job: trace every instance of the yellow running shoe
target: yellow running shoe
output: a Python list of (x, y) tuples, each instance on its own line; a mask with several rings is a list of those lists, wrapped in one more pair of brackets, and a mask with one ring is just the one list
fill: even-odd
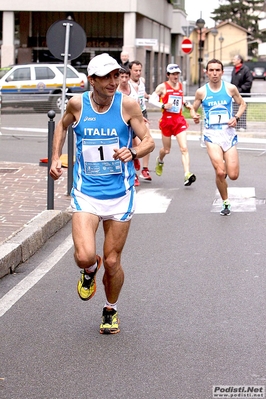
[(157, 157), (156, 160), (156, 164), (155, 169), (156, 175), (161, 176), (163, 172), (163, 169), (164, 163), (159, 161), (159, 157)]
[(185, 175), (184, 182), (184, 186), (189, 186), (194, 182), (196, 181), (196, 176), (192, 173), (188, 173)]
[(100, 326), (100, 333), (103, 334), (115, 334), (120, 332), (118, 314), (116, 310), (112, 308), (104, 307), (103, 309), (102, 318), (102, 322)]
[(95, 279), (96, 274), (100, 267), (102, 262), (102, 260), (100, 256), (96, 255), (97, 261), (97, 267), (94, 272), (90, 273), (86, 273), (84, 269), (82, 270), (81, 271), (81, 276), (79, 282), (78, 280), (77, 288), (78, 294), (81, 299), (85, 301), (91, 299), (94, 295), (96, 291), (96, 277)]

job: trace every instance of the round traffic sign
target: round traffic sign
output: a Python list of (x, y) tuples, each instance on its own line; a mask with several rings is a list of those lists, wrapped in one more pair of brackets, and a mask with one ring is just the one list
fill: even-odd
[(185, 38), (185, 40), (184, 38), (181, 44), (181, 50), (186, 54), (190, 54), (192, 52), (193, 48), (193, 43), (189, 38)]
[(50, 51), (56, 59), (64, 60), (64, 55), (66, 35), (66, 24), (70, 24), (69, 45), (69, 54), (67, 54), (67, 59), (72, 60), (79, 57), (83, 51), (86, 46), (86, 36), (85, 32), (81, 26), (72, 20), (62, 20), (54, 23), (50, 26), (47, 32), (46, 38), (48, 47)]

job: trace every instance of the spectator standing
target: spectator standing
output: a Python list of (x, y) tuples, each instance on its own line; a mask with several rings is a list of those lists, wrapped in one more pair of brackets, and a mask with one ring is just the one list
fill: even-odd
[[(242, 96), (243, 94), (243, 98), (250, 97), (251, 90), (252, 84), (253, 79), (252, 74), (248, 67), (243, 63), (243, 58), (239, 55), (235, 55), (233, 58), (234, 70), (233, 68), (232, 74), (231, 83), (235, 85)], [(245, 111), (241, 116), (237, 124), (236, 130), (241, 131), (245, 131), (247, 128), (247, 107)], [(234, 101), (233, 108), (234, 114), (238, 113), (239, 106)]]
[(120, 60), (121, 60), (120, 64), (122, 68), (127, 69), (129, 68), (129, 53), (125, 51), (122, 51), (120, 54)]

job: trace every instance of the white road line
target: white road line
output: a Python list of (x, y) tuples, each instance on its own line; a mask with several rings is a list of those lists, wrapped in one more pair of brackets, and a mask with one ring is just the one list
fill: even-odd
[(46, 128), (30, 128), (14, 127), (2, 127), (3, 130), (19, 131), (26, 132), (33, 132), (48, 133), (48, 129)]
[(26, 277), (21, 281), (6, 294), (0, 299), (0, 317), (4, 315), (21, 297), (25, 294), (47, 273), (53, 268), (73, 245), (72, 235), (70, 234), (58, 248), (52, 252), (52, 253), (48, 258), (39, 265)]
[(165, 190), (159, 189), (142, 189), (137, 193), (136, 200), (136, 214), (164, 213), (166, 212), (171, 202), (174, 195), (173, 191), (170, 193), (168, 189), (167, 193), (167, 197), (165, 194)]
[[(228, 197), (231, 204), (232, 212), (256, 212), (256, 207), (255, 188), (253, 187), (228, 187)], [(215, 199), (212, 205), (211, 212), (220, 212), (222, 205), (222, 200), (218, 191), (216, 189)]]

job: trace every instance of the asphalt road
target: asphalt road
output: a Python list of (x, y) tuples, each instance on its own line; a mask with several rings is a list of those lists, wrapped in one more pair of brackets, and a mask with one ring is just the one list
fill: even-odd
[[(0, 281), (0, 308), (2, 312), (0, 327), (1, 344), (0, 363), (0, 399), (88, 399), (108, 398), (113, 399), (211, 399), (213, 385), (266, 385), (265, 344), (266, 319), (265, 232), (266, 211), (265, 198), (265, 150), (240, 150), (241, 173), (237, 181), (229, 183), (232, 197), (232, 213), (230, 217), (221, 217), (216, 207), (218, 201), (215, 189), (214, 174), (205, 150), (196, 140), (189, 143), (192, 170), (197, 176), (197, 181), (189, 188), (184, 188), (180, 154), (174, 141), (172, 153), (167, 157), (163, 177), (157, 177), (154, 172), (155, 158), (160, 147), (160, 141), (156, 139), (156, 150), (151, 154), (152, 184), (142, 184), (138, 190), (139, 211), (133, 218), (130, 232), (123, 256), (123, 265), (126, 277), (119, 303), (121, 333), (114, 336), (101, 336), (98, 331), (104, 298), (101, 280), (103, 269), (99, 270), (97, 294), (89, 303), (80, 301), (76, 292), (76, 283), (80, 273), (74, 264), (70, 223), (63, 229), (26, 263), (19, 267), (16, 274), (7, 276)], [(98, 232), (97, 250), (101, 254), (103, 235), (101, 225)], [(254, 188), (254, 196), (247, 195), (249, 188)], [(11, 299), (17, 301), (11, 306)]]

